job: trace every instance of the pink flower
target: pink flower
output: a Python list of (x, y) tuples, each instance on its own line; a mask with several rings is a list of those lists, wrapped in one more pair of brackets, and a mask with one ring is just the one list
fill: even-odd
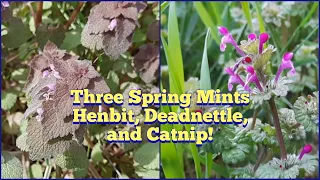
[(44, 70), (46, 71), (43, 71), (43, 78), (48, 76), (50, 72), (48, 70)]
[[(232, 68), (229, 67), (224, 70), (230, 75), (230, 77), (228, 83), (228, 90), (231, 91), (232, 91), (233, 87), (233, 84), (240, 84), (244, 87), (245, 84), (238, 74), (234, 73), (234, 70), (233, 72)], [(250, 91), (250, 90), (249, 86), (248, 88), (245, 88), (245, 90)]]
[(221, 40), (220, 47), (220, 51), (224, 52), (226, 48), (226, 44), (230, 44), (234, 46), (236, 50), (241, 56), (245, 56), (245, 54), (239, 47), (236, 42), (233, 38), (232, 35), (231, 35), (226, 27), (220, 26), (222, 27), (218, 27), (218, 29), (221, 35), (223, 35), (223, 36)]
[(44, 112), (43, 108), (38, 108), (37, 110), (38, 116), (37, 114), (36, 118), (38, 122), (42, 121), (42, 117), (43, 119), (42, 115)]
[(59, 72), (55, 70), (55, 68), (53, 64), (51, 64), (49, 65), (51, 70), (53, 71), (53, 75), (58, 79), (59, 79), (63, 78), (61, 77)]
[(248, 84), (252, 82), (256, 84), (257, 87), (262, 93), (263, 89), (257, 76), (253, 67), (252, 66), (248, 66), (246, 69), (246, 70), (248, 73), (246, 78), (246, 82), (244, 86), (245, 89), (249, 87), (249, 85)]
[(263, 50), (263, 46), (265, 42), (266, 43), (268, 41), (269, 37), (268, 33), (262, 33), (261, 35), (260, 33), (259, 40), (259, 54), (261, 54)]
[(288, 74), (293, 75), (294, 75), (296, 71), (295, 70), (294, 66), (291, 60), (292, 59), (294, 54), (291, 52), (286, 52), (283, 57), (282, 60), (281, 64), (280, 65), (276, 74), (275, 81), (276, 82), (278, 81), (281, 74), (284, 69), (290, 69), (290, 72), (289, 70)]
[(110, 23), (108, 27), (110, 31), (113, 31), (114, 29), (117, 25), (117, 20), (115, 18), (113, 19), (112, 20)]
[(310, 153), (312, 150), (312, 146), (309, 144), (308, 144), (304, 146), (300, 154), (299, 159), (300, 161), (302, 159), (304, 155)]

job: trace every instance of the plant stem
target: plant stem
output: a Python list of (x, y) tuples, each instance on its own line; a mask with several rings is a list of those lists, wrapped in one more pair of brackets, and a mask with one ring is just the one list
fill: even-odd
[(30, 168), (29, 153), (27, 152), (23, 152), (22, 155), (23, 172), (23, 178), (29, 178), (29, 166)]
[(273, 97), (267, 102), (269, 102), (270, 108), (272, 112), (274, 123), (276, 131), (276, 135), (279, 145), (280, 149), (280, 153), (281, 159), (285, 159), (287, 158), (287, 154), (286, 150), (282, 133), (280, 123), (276, 106), (275, 102)]
[(263, 146), (260, 153), (257, 161), (254, 167), (254, 172), (257, 170), (261, 163), (265, 153), (267, 149), (266, 146)]
[(253, 119), (252, 126), (251, 125), (251, 130), (253, 130), (255, 126), (258, 113), (259, 113), (259, 110), (257, 109), (255, 109), (254, 112), (252, 119)]
[(37, 10), (35, 23), (35, 27), (37, 27), (42, 23), (42, 19), (43, 7), (43, 2), (39, 2), (38, 5)]
[(92, 162), (89, 162), (89, 168), (88, 169), (90, 173), (91, 173), (93, 177), (97, 179), (101, 179), (102, 178), (97, 171), (94, 166)]
[(61, 178), (62, 176), (62, 170), (60, 166), (56, 165), (56, 178)]
[(75, 20), (81, 9), (84, 4), (84, 2), (79, 2), (78, 4), (72, 13), (69, 19), (64, 26), (65, 29), (67, 30), (70, 26)]
[(49, 179), (51, 174), (52, 167), (49, 162), (49, 159), (46, 159), (46, 167), (43, 179)]

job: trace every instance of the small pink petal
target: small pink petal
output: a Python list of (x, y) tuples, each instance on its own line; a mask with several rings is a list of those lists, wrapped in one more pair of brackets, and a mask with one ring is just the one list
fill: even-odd
[(283, 57), (283, 60), (286, 61), (290, 61), (293, 57), (294, 54), (291, 52), (286, 52)]
[(233, 87), (234, 86), (230, 83), (228, 83), (228, 90), (231, 91), (232, 91)]
[(294, 76), (296, 73), (295, 69), (290, 70), (287, 74), (289, 76)]
[(312, 150), (312, 146), (309, 144), (308, 144), (304, 146), (303, 151), (306, 153), (310, 153)]
[(231, 67), (227, 67), (226, 69), (225, 67), (225, 71), (231, 76), (234, 76), (234, 73)]
[(219, 27), (218, 28), (218, 29), (220, 33), (221, 34), (225, 36), (225, 35), (229, 34), (229, 32), (227, 28), (222, 26), (221, 26)]
[(44, 70), (46, 71), (43, 71), (43, 77), (47, 77), (49, 75), (49, 71), (48, 70)]
[(301, 160), (305, 154), (310, 153), (312, 150), (312, 146), (309, 144), (308, 144), (304, 146), (299, 156), (299, 160)]
[(44, 112), (43, 108), (38, 108), (37, 111), (37, 113), (41, 116), (43, 113)]
[(264, 43), (268, 41), (269, 37), (268, 33), (262, 33), (261, 35), (260, 33), (259, 39), (261, 43)]
[(254, 72), (255, 72), (253, 67), (252, 66), (248, 66), (246, 69), (248, 73), (249, 71), (250, 74), (254, 74)]
[(109, 27), (108, 25), (109, 30), (113, 31), (114, 29), (117, 25), (117, 20), (115, 18), (113, 19), (112, 20), (109, 25)]
[(220, 45), (220, 51), (223, 52), (225, 51), (227, 45), (225, 43), (221, 42)]
[(248, 39), (253, 40), (257, 39), (256, 38), (256, 35), (254, 33), (250, 33), (248, 36)]

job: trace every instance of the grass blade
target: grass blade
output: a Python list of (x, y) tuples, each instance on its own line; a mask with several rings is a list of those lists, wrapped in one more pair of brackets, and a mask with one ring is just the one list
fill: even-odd
[(257, 12), (257, 16), (258, 20), (260, 33), (266, 32), (265, 25), (264, 27), (264, 22), (261, 14), (261, 10), (259, 5), (256, 1), (255, 3), (255, 7)]
[[(174, 143), (170, 142), (168, 143), (161, 143), (160, 147), (161, 149), (161, 161), (163, 170), (166, 178), (185, 178), (183, 165), (181, 163), (180, 157), (178, 152)], [(168, 64), (171, 62), (167, 59), (171, 59), (170, 54), (169, 48), (166, 42), (163, 37), (161, 35), (162, 43)], [(172, 71), (169, 71), (170, 85), (175, 89), (177, 89), (176, 85), (177, 86), (178, 86), (174, 80), (174, 78), (175, 74), (172, 74)], [(165, 124), (161, 125), (161, 130), (164, 130), (169, 132), (172, 130), (173, 126), (170, 124)], [(170, 112), (170, 108), (167, 106), (162, 106), (161, 104), (161, 111), (166, 113)], [(162, 83), (161, 85), (161, 91), (163, 88)]]
[(217, 25), (222, 26), (223, 24), (221, 17), (221, 13), (219, 8), (219, 4), (216, 2), (210, 2), (210, 6), (215, 18), (216, 18), (217, 24)]
[(166, 1), (162, 3), (160, 7), (161, 11), (162, 14), (165, 10), (166, 10), (169, 5), (169, 3), (170, 2)]
[(210, 178), (211, 174), (213, 160), (212, 159), (213, 156), (212, 153), (206, 153), (206, 174), (205, 178)]
[[(182, 94), (184, 91), (184, 81), (183, 62), (181, 50), (179, 29), (177, 20), (175, 2), (169, 3), (168, 34), (168, 45), (162, 35), (161, 38), (164, 49), (169, 70), (170, 93)], [(183, 149), (181, 148), (181, 144), (174, 144), (171, 142), (169, 143), (165, 143), (164, 142), (165, 146), (161, 146), (162, 159), (162, 164), (164, 169), (166, 169), (165, 176), (168, 178), (181, 178), (185, 177), (184, 171), (183, 160)], [(183, 125), (178, 124), (173, 126), (171, 125), (161, 125), (161, 128), (169, 132), (170, 132), (173, 127), (178, 130), (183, 129)], [(171, 109), (173, 112), (177, 112), (179, 107), (177, 106), (172, 106)], [(174, 157), (170, 152), (173, 151)], [(169, 152), (167, 148), (169, 148)]]
[[(190, 143), (189, 145), (193, 159), (194, 161), (196, 173), (196, 177), (199, 178), (203, 178), (202, 173), (200, 161), (200, 156), (198, 152), (198, 148), (197, 148), (195, 143)], [(190, 124), (185, 124), (185, 129), (189, 132), (190, 132), (191, 126)]]
[(182, 55), (181, 50), (180, 39), (178, 23), (176, 13), (176, 8), (175, 3), (177, 2), (170, 2), (169, 10), (168, 27), (168, 46), (170, 53), (170, 57), (168, 60), (167, 58), (169, 69), (172, 73), (173, 74), (175, 74), (174, 79), (176, 82), (178, 87), (177, 88), (179, 89), (172, 89), (170, 88), (171, 93), (176, 93), (180, 95), (184, 92), (184, 72)]
[(253, 32), (253, 28), (252, 21), (251, 17), (250, 8), (249, 2), (241, 2), (243, 12), (244, 12), (245, 17), (252, 32)]
[[(207, 52), (207, 42), (209, 41), (210, 37), (210, 27), (207, 31), (206, 37), (205, 39), (203, 55), (202, 60), (200, 76), (200, 89), (204, 90), (208, 90), (211, 89), (211, 85), (210, 72), (208, 61)], [(209, 178), (211, 173), (212, 159), (212, 153), (206, 153), (206, 171), (205, 178)]]
[(219, 36), (218, 34), (218, 30), (217, 28), (206, 9), (202, 3), (203, 2), (194, 2), (195, 7), (202, 21), (205, 25), (206, 27), (211, 29), (211, 34), (213, 38), (216, 42), (218, 45), (220, 42)]
[(203, 55), (202, 60), (200, 76), (200, 89), (204, 90), (208, 90), (211, 89), (211, 85), (210, 72), (208, 60), (207, 53), (207, 44), (209, 40), (210, 36), (210, 27), (207, 31), (206, 37), (205, 39)]
[[(169, 75), (172, 74), (172, 75), (169, 81), (170, 83), (170, 91), (171, 93), (175, 93), (179, 95), (183, 93), (184, 93), (184, 72), (182, 54), (181, 50), (180, 37), (178, 22), (176, 12), (176, 2), (170, 2), (169, 4), (168, 27), (168, 45), (170, 53), (170, 57), (171, 58), (167, 59), (169, 71)], [(180, 163), (183, 164), (183, 149), (181, 144), (176, 144), (175, 146), (177, 150), (179, 157)], [(173, 127), (177, 130), (181, 130), (183, 129), (183, 125), (179, 124), (174, 124)], [(177, 112), (179, 108), (178, 106), (172, 106), (171, 109), (173, 112)], [(175, 88), (171, 87), (171, 83), (175, 83)]]

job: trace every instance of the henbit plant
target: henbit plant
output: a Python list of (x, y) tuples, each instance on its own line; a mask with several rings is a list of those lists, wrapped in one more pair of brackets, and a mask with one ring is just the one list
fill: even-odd
[[(274, 99), (277, 97), (286, 96), (289, 90), (287, 85), (294, 82), (285, 76), (283, 78), (281, 75), (284, 70), (289, 70), (288, 75), (291, 76), (295, 75), (295, 69), (292, 60), (294, 54), (291, 51), (284, 54), (276, 74), (274, 75), (270, 68), (270, 60), (276, 50), (272, 45), (265, 45), (269, 39), (269, 33), (262, 33), (258, 36), (253, 33), (249, 34), (247, 40), (241, 41), (239, 46), (235, 41), (227, 28), (223, 27), (218, 27), (219, 31), (223, 38), (221, 39), (220, 50), (225, 51), (226, 45), (230, 44), (236, 49), (237, 53), (241, 56), (233, 66), (224, 70), (230, 75), (228, 87), (231, 92), (234, 84), (238, 84), (237, 90), (244, 93), (250, 93), (250, 98), (252, 101), (252, 108), (256, 108), (268, 101), (273, 118), (273, 122), (277, 141), (272, 143), (278, 145), (280, 149), (280, 159), (275, 158), (267, 164), (255, 168), (256, 174), (252, 177), (295, 178), (299, 176), (299, 170), (303, 169), (309, 173), (313, 172), (318, 163), (317, 157), (309, 156), (303, 159), (304, 154), (311, 152), (312, 148), (310, 145), (306, 145), (299, 156), (294, 154), (287, 155), (287, 148), (294, 142), (288, 142), (294, 140), (300, 141), (305, 138), (305, 131), (311, 131), (318, 134), (318, 93), (314, 93), (316, 97), (309, 96), (311, 102), (304, 100), (304, 105), (309, 107), (305, 108), (301, 107), (301, 97), (296, 101), (294, 110), (286, 109), (281, 109), (278, 112)], [(252, 127), (253, 131), (255, 130), (256, 122), (253, 122)], [(279, 119), (279, 114), (281, 115)]]

